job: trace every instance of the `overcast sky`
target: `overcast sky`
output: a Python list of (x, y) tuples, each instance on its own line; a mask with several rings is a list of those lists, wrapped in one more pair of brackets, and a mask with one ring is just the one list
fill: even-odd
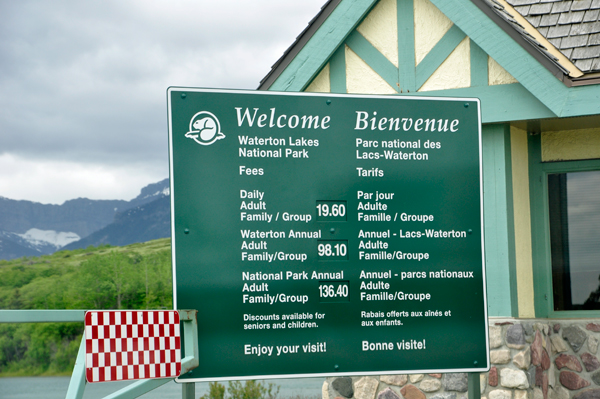
[(168, 177), (168, 166), (166, 89), (170, 86), (255, 89), (271, 67), (320, 9), (326, 0), (174, 0), (152, 1), (106, 0), (86, 1), (0, 0), (0, 196), (46, 203), (62, 204), (65, 200), (81, 197), (96, 199), (132, 199), (142, 187)]

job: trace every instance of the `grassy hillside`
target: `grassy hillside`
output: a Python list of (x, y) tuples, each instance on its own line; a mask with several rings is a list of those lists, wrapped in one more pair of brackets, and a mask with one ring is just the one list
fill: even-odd
[[(60, 252), (39, 257), (27, 257), (6, 261), (0, 261), (0, 309), (172, 309), (171, 260), (170, 239), (160, 239), (148, 242), (120, 247), (107, 246)], [(23, 324), (0, 324), (0, 376), (66, 374), (71, 372), (80, 342), (84, 323), (27, 323)]]

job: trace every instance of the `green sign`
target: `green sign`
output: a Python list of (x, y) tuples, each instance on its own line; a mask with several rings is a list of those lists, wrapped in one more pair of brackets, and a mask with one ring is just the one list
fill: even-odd
[(175, 309), (198, 309), (200, 366), (179, 379), (206, 380), (282, 377), (484, 371), (489, 368), (482, 218), (481, 140), (479, 100), (462, 99), (234, 91), (181, 88), (168, 89), (174, 295)]

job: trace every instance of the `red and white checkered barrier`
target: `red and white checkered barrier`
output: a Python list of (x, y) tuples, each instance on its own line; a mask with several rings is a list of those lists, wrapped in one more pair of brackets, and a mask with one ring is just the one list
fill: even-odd
[(98, 382), (156, 378), (176, 378), (181, 372), (181, 349), (179, 315), (177, 311), (87, 311), (85, 317), (86, 365), (86, 377), (88, 382)]

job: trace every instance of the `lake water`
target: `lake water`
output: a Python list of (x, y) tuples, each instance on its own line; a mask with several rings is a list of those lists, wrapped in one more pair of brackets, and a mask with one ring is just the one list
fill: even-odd
[[(64, 399), (68, 388), (70, 377), (19, 377), (17, 378), (0, 378), (0, 399)], [(325, 378), (302, 378), (298, 379), (279, 379), (266, 381), (280, 386), (278, 399), (285, 399), (300, 396), (301, 398), (316, 399), (321, 399), (321, 388)], [(114, 382), (109, 383), (102, 383), (86, 384), (84, 399), (99, 399), (115, 392), (119, 389), (131, 384), (131, 382)], [(142, 396), (145, 399), (180, 399), (182, 395), (182, 386), (172, 381)], [(208, 383), (196, 383), (196, 399), (203, 395), (208, 393)], [(227, 387), (227, 381), (222, 383)]]

